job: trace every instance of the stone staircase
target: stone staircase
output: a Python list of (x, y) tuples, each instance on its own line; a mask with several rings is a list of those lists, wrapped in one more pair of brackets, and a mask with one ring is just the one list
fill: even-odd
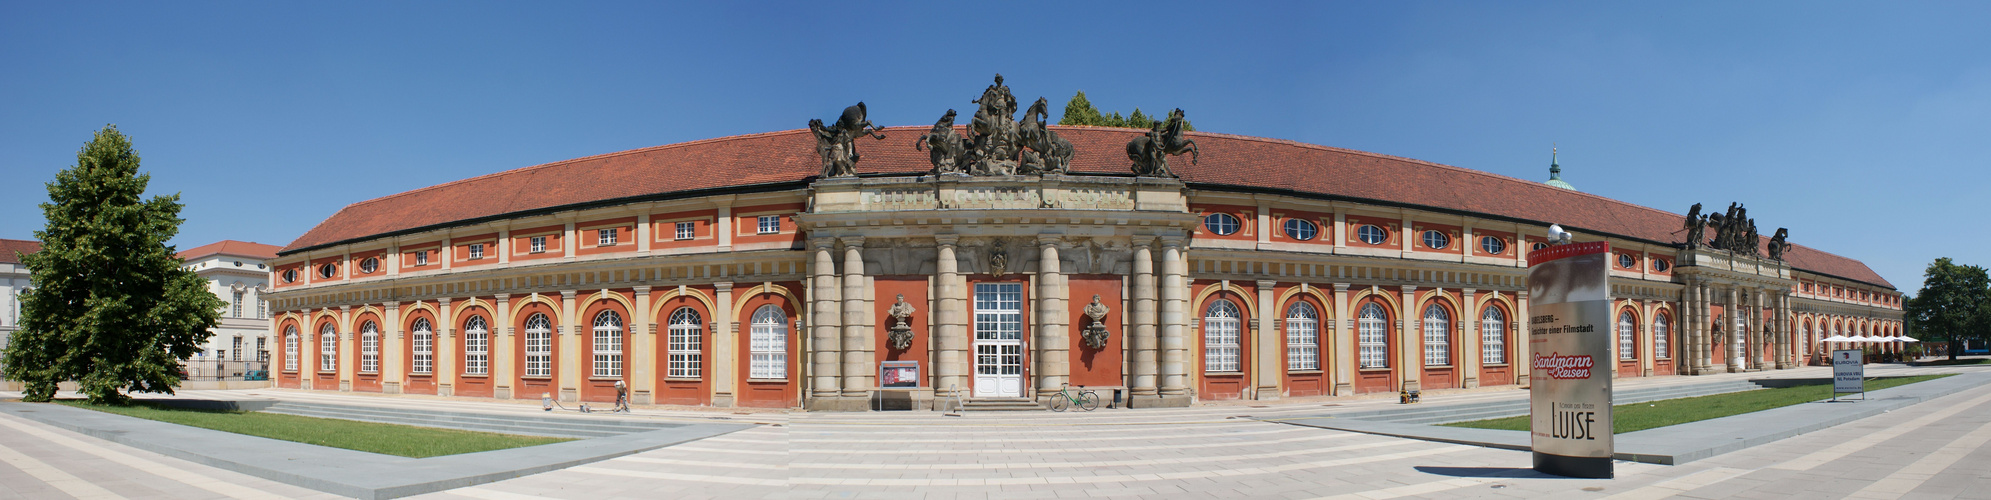
[(969, 398), (963, 404), (963, 412), (999, 412), (1022, 411), (1045, 411), (1047, 408), (1030, 399), (1024, 398)]
[[(1525, 397), (1486, 402), (1455, 404), (1433, 404), (1427, 403), (1383, 410), (1334, 413), (1334, 417), (1409, 424), (1437, 424), (1529, 415), (1529, 400)], [(1614, 405), (1719, 394), (1759, 389), (1766, 387), (1750, 381), (1737, 381), (1630, 389), (1617, 392), (1613, 397)]]
[(287, 401), (281, 401), (261, 411), (271, 413), (372, 422), (511, 434), (589, 439), (679, 427), (679, 424), (611, 418), (574, 417), (510, 413), (504, 414), (448, 411)]

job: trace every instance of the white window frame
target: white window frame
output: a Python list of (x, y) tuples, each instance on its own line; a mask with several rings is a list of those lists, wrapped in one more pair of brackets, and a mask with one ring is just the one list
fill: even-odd
[(319, 372), (337, 372), (338, 335), (332, 323), (326, 323), (321, 329), (319, 334), (320, 352)]
[(1388, 231), (1377, 225), (1373, 224), (1363, 224), (1357, 227), (1357, 239), (1365, 244), (1378, 245), (1387, 243)]
[(1319, 313), (1309, 302), (1297, 301), (1287, 309), (1285, 329), (1287, 344), (1287, 363), (1289, 371), (1319, 371)]
[(413, 324), (411, 339), (412, 346), (411, 367), (411, 373), (424, 375), (433, 374), (434, 358), (434, 340), (432, 323), (427, 318), (419, 318)]
[(415, 266), (421, 266), (429, 264), (429, 250), (415, 251)]
[(781, 230), (781, 219), (779, 215), (761, 215), (757, 217), (757, 229), (756, 234), (778, 234)]
[(1204, 351), (1204, 364), (1206, 373), (1237, 373), (1242, 371), (1240, 355), (1241, 351), (1240, 341), (1242, 336), (1241, 315), (1237, 306), (1229, 300), (1217, 299), (1207, 307), (1203, 323)]
[(377, 324), (372, 321), (367, 321), (362, 324), (360, 335), (361, 346), (360, 373), (379, 373), (379, 333)]
[(1636, 360), (1635, 343), (1635, 335), (1636, 321), (1633, 315), (1621, 310), (1617, 324), (1618, 342), (1618, 360)]
[(238, 335), (233, 337), (231, 347), (232, 356), (229, 361), (241, 361), (241, 354), (243, 350), (244, 338)]
[(1217, 235), (1229, 235), (1234, 234), (1241, 230), (1242, 224), (1241, 219), (1228, 213), (1220, 212), (1214, 212), (1205, 216), (1204, 225), (1206, 229)]
[(1670, 346), (1670, 322), (1666, 314), (1655, 314), (1652, 335), (1656, 359), (1671, 359)]
[(1312, 240), (1318, 236), (1318, 225), (1308, 220), (1300, 218), (1288, 218), (1283, 225), (1283, 230), (1289, 238), (1300, 241), (1308, 241)]
[(528, 238), (529, 242), (529, 253), (544, 253), (546, 250), (546, 236), (533, 236)]
[(236, 318), (242, 318), (242, 306), (245, 292), (239, 291), (232, 292), (231, 305), (231, 317)]
[(1498, 236), (1481, 236), (1481, 250), (1485, 253), (1495, 255), (1500, 255), (1504, 253), (1506, 245), (1504, 241)]
[(1361, 307), (1358, 321), (1359, 353), (1358, 365), (1364, 369), (1385, 369), (1390, 367), (1387, 353), (1388, 341), (1388, 326), (1387, 314), (1381, 306), (1374, 302), (1368, 302)]
[(667, 342), (667, 378), (700, 378), (702, 374), (702, 339), (704, 331), (702, 316), (698, 311), (688, 307), (680, 307), (672, 312), (669, 318)]
[(614, 311), (604, 310), (597, 314), (593, 321), (593, 340), (592, 344), (593, 358), (593, 376), (603, 378), (617, 378), (622, 376), (623, 366), (623, 324), (622, 317)]
[(1425, 230), (1422, 234), (1420, 239), (1423, 245), (1432, 250), (1442, 250), (1449, 247), (1450, 240), (1450, 236), (1439, 230)]
[(295, 325), (286, 326), (285, 332), (284, 357), (284, 365), (283, 370), (286, 372), (297, 372), (300, 364), (298, 360), (300, 348), (299, 335)]
[(674, 240), (690, 240), (694, 239), (696, 234), (695, 229), (695, 221), (681, 221), (675, 223), (674, 230)]
[(619, 228), (604, 228), (596, 230), (598, 237), (597, 246), (614, 246), (618, 244), (619, 234)]
[(465, 375), (481, 376), (488, 375), (489, 365), (489, 333), (487, 320), (480, 316), (472, 316), (465, 322), (464, 333)]
[(1481, 329), (1482, 363), (1492, 365), (1507, 364), (1506, 319), (1504, 313), (1498, 307), (1488, 307), (1483, 314), (1481, 320)]
[(1428, 367), (1437, 366), (1448, 366), (1452, 364), (1450, 349), (1452, 343), (1451, 318), (1448, 310), (1439, 304), (1430, 304), (1425, 309), (1422, 321), (1424, 360), (1424, 365)]
[(552, 377), (552, 325), (549, 317), (542, 313), (534, 313), (525, 320), (524, 351), (525, 365), (524, 376), (537, 378)]
[(750, 319), (750, 378), (768, 380), (787, 379), (787, 358), (788, 318), (779, 305), (765, 304), (756, 309)]
[(473, 243), (468, 245), (468, 260), (476, 260), (484, 258), (484, 244), (480, 243)]
[(371, 257), (367, 257), (361, 261), (359, 267), (362, 274), (370, 274), (377, 271), (379, 262), (377, 258)]

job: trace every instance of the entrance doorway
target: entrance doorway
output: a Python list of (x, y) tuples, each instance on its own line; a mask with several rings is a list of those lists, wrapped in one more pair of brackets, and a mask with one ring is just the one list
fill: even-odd
[(974, 290), (975, 312), (974, 330), (975, 374), (972, 393), (974, 397), (1022, 397), (1022, 354), (1023, 350), (1022, 283), (977, 283)]

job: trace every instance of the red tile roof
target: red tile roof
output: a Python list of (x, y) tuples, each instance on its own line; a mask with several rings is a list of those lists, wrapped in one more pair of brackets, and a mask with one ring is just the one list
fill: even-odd
[[(355, 203), (323, 221), (281, 251), (290, 252), (503, 216), (755, 186), (800, 185), (820, 173), (812, 136), (804, 129), (703, 140), (606, 154), (505, 171)], [(1682, 215), (1505, 176), (1417, 160), (1281, 140), (1190, 131), (1204, 159), (1192, 166), (1186, 157), (1171, 158), (1170, 165), (1186, 182), (1206, 187), (1223, 186), (1407, 206), (1542, 224), (1559, 223), (1573, 231), (1606, 234), (1660, 243), (1680, 244)], [(1132, 129), (1053, 126), (1076, 147), (1071, 170), (1078, 173), (1128, 174), (1130, 164), (1123, 151), (1126, 142), (1143, 131)], [(859, 139), (860, 174), (907, 174), (928, 171), (927, 153), (913, 150), (912, 140), (930, 127), (890, 127), (886, 141)], [(1861, 262), (1800, 246), (1785, 256), (1798, 269), (1893, 288), (1888, 282)]]
[(217, 254), (264, 259), (273, 259), (282, 248), (277, 246), (257, 243), (232, 240), (223, 240), (218, 242), (205, 245), (182, 251), (177, 254), (182, 260), (191, 260)]
[(0, 263), (21, 264), (20, 256), (37, 252), (41, 249), (41, 242), (33, 240), (0, 239)]

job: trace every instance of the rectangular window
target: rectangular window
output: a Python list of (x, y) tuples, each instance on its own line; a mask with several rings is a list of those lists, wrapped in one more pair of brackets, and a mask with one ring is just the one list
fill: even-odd
[(468, 259), (473, 260), (482, 259), (484, 256), (484, 245), (480, 243), (469, 245), (469, 254)]
[(619, 229), (617, 228), (602, 229), (597, 231), (598, 235), (598, 246), (613, 246), (617, 244)]
[(429, 331), (416, 331), (413, 338), (413, 349), (412, 372), (418, 374), (430, 374), (433, 370), (433, 334)]
[(535, 236), (529, 238), (529, 243), (530, 253), (542, 253), (546, 251), (546, 236)]
[(692, 240), (695, 236), (695, 223), (690, 221), (675, 223), (675, 240)]
[(757, 217), (757, 234), (774, 234), (779, 233), (781, 229), (780, 216), (776, 215), (763, 215)]
[(268, 315), (268, 301), (259, 297), (258, 302), (258, 314), (257, 319), (266, 319)]
[(231, 306), (231, 317), (238, 318), (242, 318), (242, 305), (244, 297), (244, 292), (236, 291), (232, 293)]
[(419, 251), (415, 253), (415, 265), (418, 266), (427, 265), (429, 261), (429, 251)]
[(268, 352), (266, 348), (266, 337), (258, 337), (256, 340), (256, 361), (260, 363), (268, 363)]
[(232, 340), (232, 347), (230, 351), (234, 353), (234, 357), (229, 360), (233, 361), (240, 361), (244, 338), (240, 336), (235, 336)]

